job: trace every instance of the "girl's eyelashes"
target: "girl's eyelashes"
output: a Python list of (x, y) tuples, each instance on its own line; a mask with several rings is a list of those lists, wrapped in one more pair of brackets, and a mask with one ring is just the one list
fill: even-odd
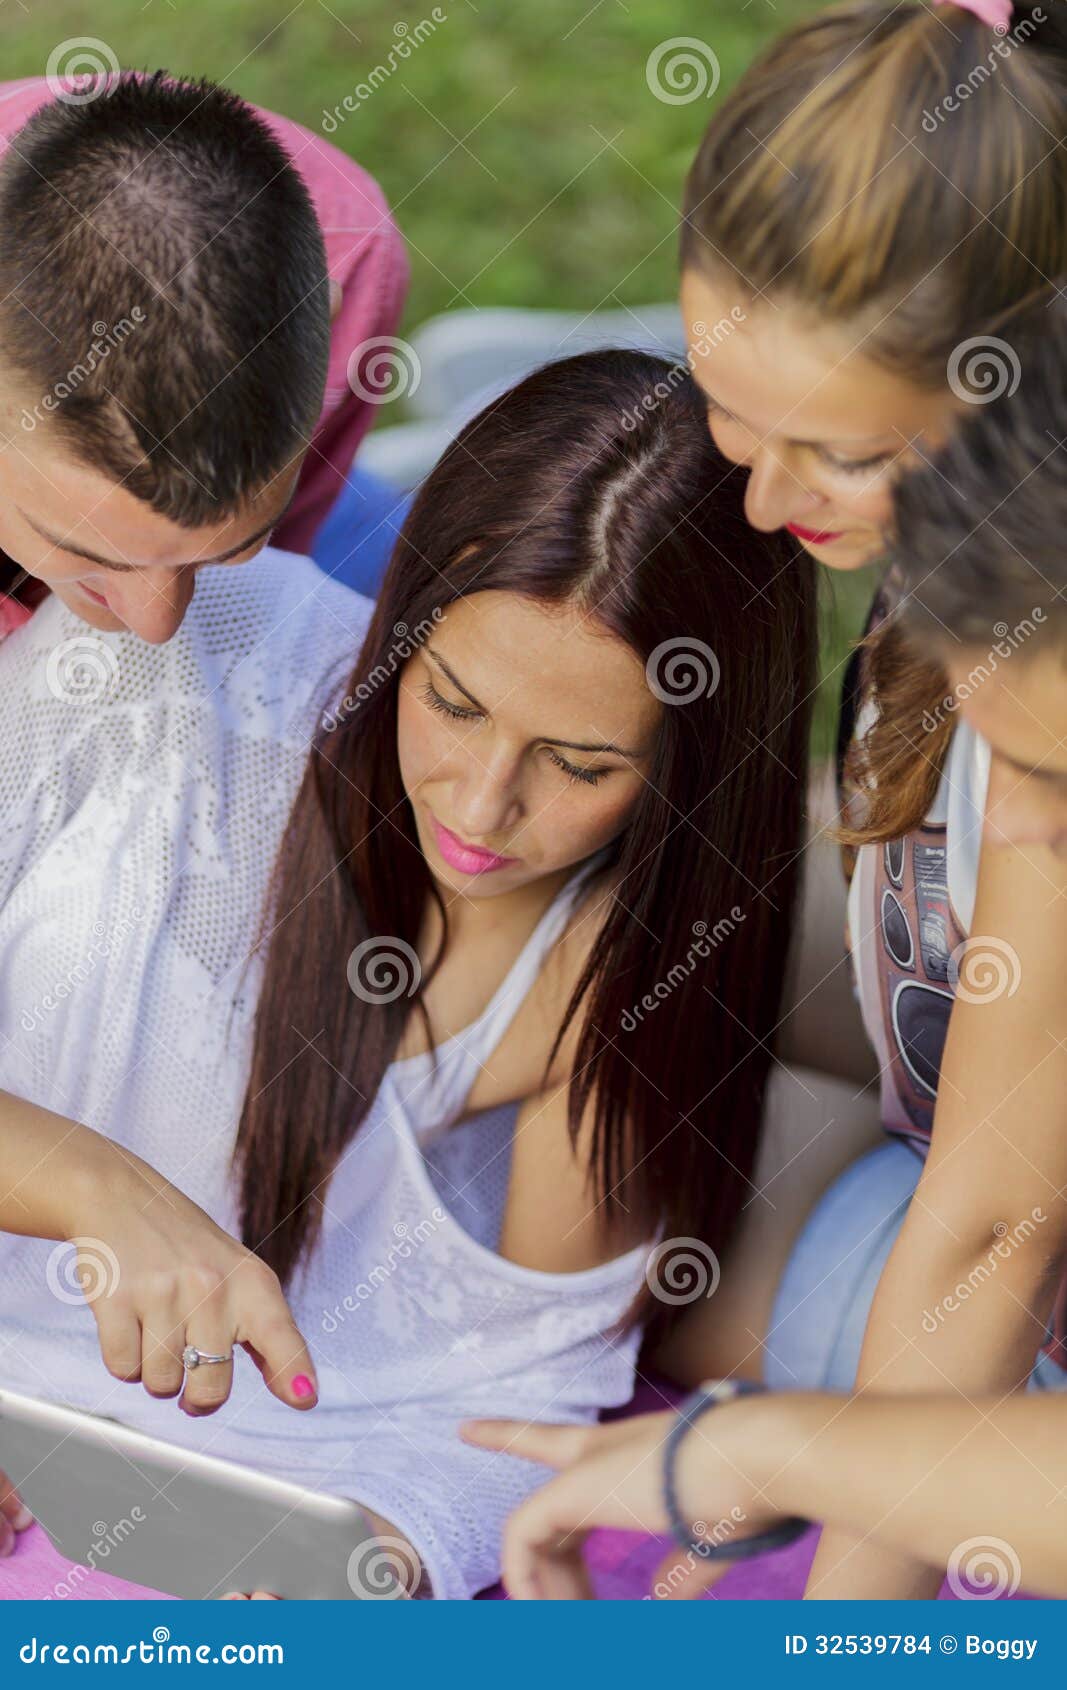
[(579, 769), (565, 760), (553, 748), (547, 747), (550, 759), (574, 781), (578, 781), (584, 784), (595, 786), (611, 771), (607, 769), (592, 770), (586, 769)]
[(862, 460), (851, 460), (841, 459), (828, 452), (823, 451), (821, 455), (830, 468), (837, 472), (845, 474), (870, 474), (886, 466), (890, 461), (890, 454), (881, 454)]
[(453, 704), (439, 693), (432, 682), (427, 682), (421, 690), (425, 702), (432, 708), (454, 720), (473, 720), (478, 718), (482, 713), (472, 708), (466, 708)]
[[(480, 718), (481, 712), (455, 705), (441, 695), (431, 681), (427, 683), (420, 689), (425, 702), (433, 709), (453, 720), (469, 721)], [(547, 747), (550, 760), (572, 780), (594, 787), (610, 773), (610, 769), (579, 769), (562, 757), (552, 747)]]

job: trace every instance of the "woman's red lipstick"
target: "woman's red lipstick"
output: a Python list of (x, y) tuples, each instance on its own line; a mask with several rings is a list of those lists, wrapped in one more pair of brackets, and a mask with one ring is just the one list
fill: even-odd
[(786, 523), (786, 527), (788, 531), (804, 542), (811, 544), (826, 544), (842, 538), (841, 532), (812, 530), (794, 523)]
[(466, 843), (444, 826), (434, 817), (432, 821), (438, 850), (445, 862), (462, 873), (473, 875), (491, 872), (515, 862), (517, 858), (501, 855)]

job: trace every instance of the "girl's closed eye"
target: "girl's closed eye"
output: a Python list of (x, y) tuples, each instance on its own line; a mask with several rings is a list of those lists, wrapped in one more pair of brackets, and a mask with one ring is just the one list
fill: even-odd
[(482, 713), (476, 709), (460, 706), (442, 696), (432, 682), (428, 680), (421, 689), (423, 699), (431, 708), (454, 720), (470, 721), (478, 719)]
[(887, 466), (892, 460), (892, 454), (887, 452), (863, 459), (853, 460), (839, 458), (831, 452), (821, 449), (820, 455), (825, 463), (835, 471), (844, 474), (871, 474)]
[[(475, 709), (460, 706), (445, 698), (430, 681), (425, 683), (421, 690), (425, 702), (433, 709), (453, 720), (469, 721), (478, 719), (482, 713)], [(546, 747), (550, 760), (567, 775), (569, 780), (596, 787), (612, 770), (606, 768), (594, 769), (582, 769), (570, 763), (551, 747)]]
[(597, 785), (612, 771), (606, 768), (598, 769), (580, 769), (570, 763), (562, 757), (551, 747), (547, 747), (550, 759), (558, 767), (565, 772), (570, 780), (593, 786)]
[[(861, 459), (842, 458), (824, 447), (815, 447), (818, 456), (829, 468), (844, 475), (863, 474), (872, 474), (889, 465), (893, 457), (892, 453), (884, 452)], [(717, 401), (705, 395), (706, 410), (709, 417), (728, 424), (737, 422), (736, 418)]]

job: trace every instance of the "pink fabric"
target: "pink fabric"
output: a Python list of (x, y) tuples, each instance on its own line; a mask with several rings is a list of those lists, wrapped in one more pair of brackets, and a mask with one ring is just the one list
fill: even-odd
[(1013, 0), (934, 0), (935, 5), (955, 4), (961, 9), (970, 11), (982, 21), (1002, 34), (1008, 33), (1013, 13)]
[(92, 1570), (74, 1566), (57, 1552), (41, 1527), (35, 1524), (17, 1536), (17, 1547), (11, 1556), (0, 1559), (0, 1600), (173, 1600), (164, 1593), (148, 1590), (110, 1575), (102, 1569)]
[[(74, 1567), (56, 1552), (42, 1529), (35, 1525), (19, 1535), (15, 1554), (0, 1561), (0, 1600), (144, 1600), (175, 1599), (119, 1579), (101, 1568), (91, 1571)], [(594, 1532), (585, 1550), (597, 1597), (603, 1600), (640, 1600), (650, 1595), (660, 1564), (673, 1548), (670, 1540), (611, 1530)], [(801, 1598), (819, 1534), (815, 1529), (786, 1549), (736, 1565), (703, 1598), (711, 1600), (785, 1600)], [(486, 1599), (506, 1599), (500, 1585), (485, 1594)], [(951, 1600), (951, 1593), (945, 1585), (940, 1595)], [(1029, 1600), (1022, 1591), (1013, 1600)]]
[[(305, 553), (340, 490), (358, 446), (373, 420), (373, 405), (354, 394), (347, 380), (348, 363), (354, 350), (368, 340), (395, 334), (408, 285), (409, 269), (404, 246), (380, 188), (370, 175), (339, 150), (303, 126), (264, 110), (259, 112), (302, 176), (314, 203), (325, 242), (329, 275), (341, 285), (343, 302), (332, 329), (332, 342), (325, 401), (291, 508), (275, 533), (275, 545)], [(52, 97), (45, 78), (0, 84), (0, 155), (34, 111)]]
[(26, 623), (32, 615), (31, 608), (6, 595), (0, 595), (0, 639)]

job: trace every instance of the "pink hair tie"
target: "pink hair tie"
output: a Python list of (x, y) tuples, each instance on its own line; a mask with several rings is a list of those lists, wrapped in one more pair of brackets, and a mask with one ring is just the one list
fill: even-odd
[(961, 9), (969, 11), (1000, 34), (1008, 33), (1013, 12), (1013, 0), (934, 0), (934, 5), (955, 4)]

